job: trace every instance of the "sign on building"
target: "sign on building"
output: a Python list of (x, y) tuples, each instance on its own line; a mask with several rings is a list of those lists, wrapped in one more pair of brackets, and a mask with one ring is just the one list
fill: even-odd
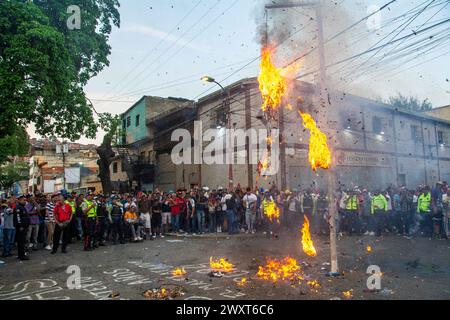
[(373, 167), (390, 168), (393, 164), (392, 157), (383, 154), (379, 154), (365, 153), (355, 152), (337, 151), (335, 155), (337, 165), (340, 166), (366, 167)]

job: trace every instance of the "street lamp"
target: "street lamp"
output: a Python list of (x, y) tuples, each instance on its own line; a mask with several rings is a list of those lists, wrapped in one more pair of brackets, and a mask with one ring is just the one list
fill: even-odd
[[(209, 76), (204, 76), (201, 78), (201, 82), (202, 81), (210, 83), (214, 83), (218, 85), (222, 90), (224, 94), (225, 98), (224, 99), (224, 104), (228, 110), (228, 118), (227, 129), (231, 131), (231, 107), (229, 101), (230, 103), (230, 92), (224, 88), (225, 87), (213, 78)], [(233, 188), (233, 166), (232, 164), (233, 160), (232, 155), (233, 155), (233, 151), (228, 150), (228, 170), (229, 186), (230, 192)], [(231, 146), (232, 145), (231, 136), (230, 132), (228, 132), (229, 146)]]

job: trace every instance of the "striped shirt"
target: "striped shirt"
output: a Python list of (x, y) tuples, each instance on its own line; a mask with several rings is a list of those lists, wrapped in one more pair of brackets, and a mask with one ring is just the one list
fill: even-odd
[(47, 212), (45, 218), (45, 222), (55, 222), (54, 213), (55, 204), (52, 202), (48, 202), (46, 206), (46, 210)]

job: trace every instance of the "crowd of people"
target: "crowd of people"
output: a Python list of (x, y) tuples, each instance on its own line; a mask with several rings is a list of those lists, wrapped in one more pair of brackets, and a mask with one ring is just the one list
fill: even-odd
[(61, 245), (61, 253), (67, 253), (68, 244), (80, 241), (87, 252), (108, 244), (117, 245), (152, 240), (174, 234), (197, 235), (226, 232), (231, 235), (242, 233), (252, 234), (259, 232), (275, 238), (282, 232), (299, 232), (305, 216), (310, 220), (312, 234), (329, 234), (330, 208), (336, 208), (336, 223), (339, 235), (380, 236), (386, 233), (395, 234), (409, 238), (415, 236), (444, 239), (449, 239), (450, 191), (446, 182), (438, 182), (434, 187), (420, 186), (413, 190), (403, 187), (372, 191), (356, 187), (349, 190), (340, 189), (334, 195), (335, 202), (330, 204), (327, 194), (316, 189), (279, 191), (274, 185), (270, 190), (257, 189), (213, 190), (207, 188), (169, 192), (156, 191), (144, 193), (102, 195), (69, 193), (41, 194), (14, 196), (2, 199), (0, 211), (1, 215), (0, 234), (3, 258), (13, 256), (12, 251), (16, 247), (19, 260), (29, 260), (32, 251), (47, 250), (56, 255)]

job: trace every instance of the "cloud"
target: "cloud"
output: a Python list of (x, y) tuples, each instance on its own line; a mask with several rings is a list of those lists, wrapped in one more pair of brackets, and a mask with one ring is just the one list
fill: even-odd
[(131, 32), (148, 36), (156, 38), (165, 40), (167, 42), (171, 43), (180, 47), (184, 47), (189, 48), (193, 50), (205, 53), (209, 52), (210, 48), (204, 45), (197, 44), (188, 41), (184, 39), (164, 31), (152, 27), (141, 25), (134, 24), (129, 27), (125, 28), (125, 31)]

